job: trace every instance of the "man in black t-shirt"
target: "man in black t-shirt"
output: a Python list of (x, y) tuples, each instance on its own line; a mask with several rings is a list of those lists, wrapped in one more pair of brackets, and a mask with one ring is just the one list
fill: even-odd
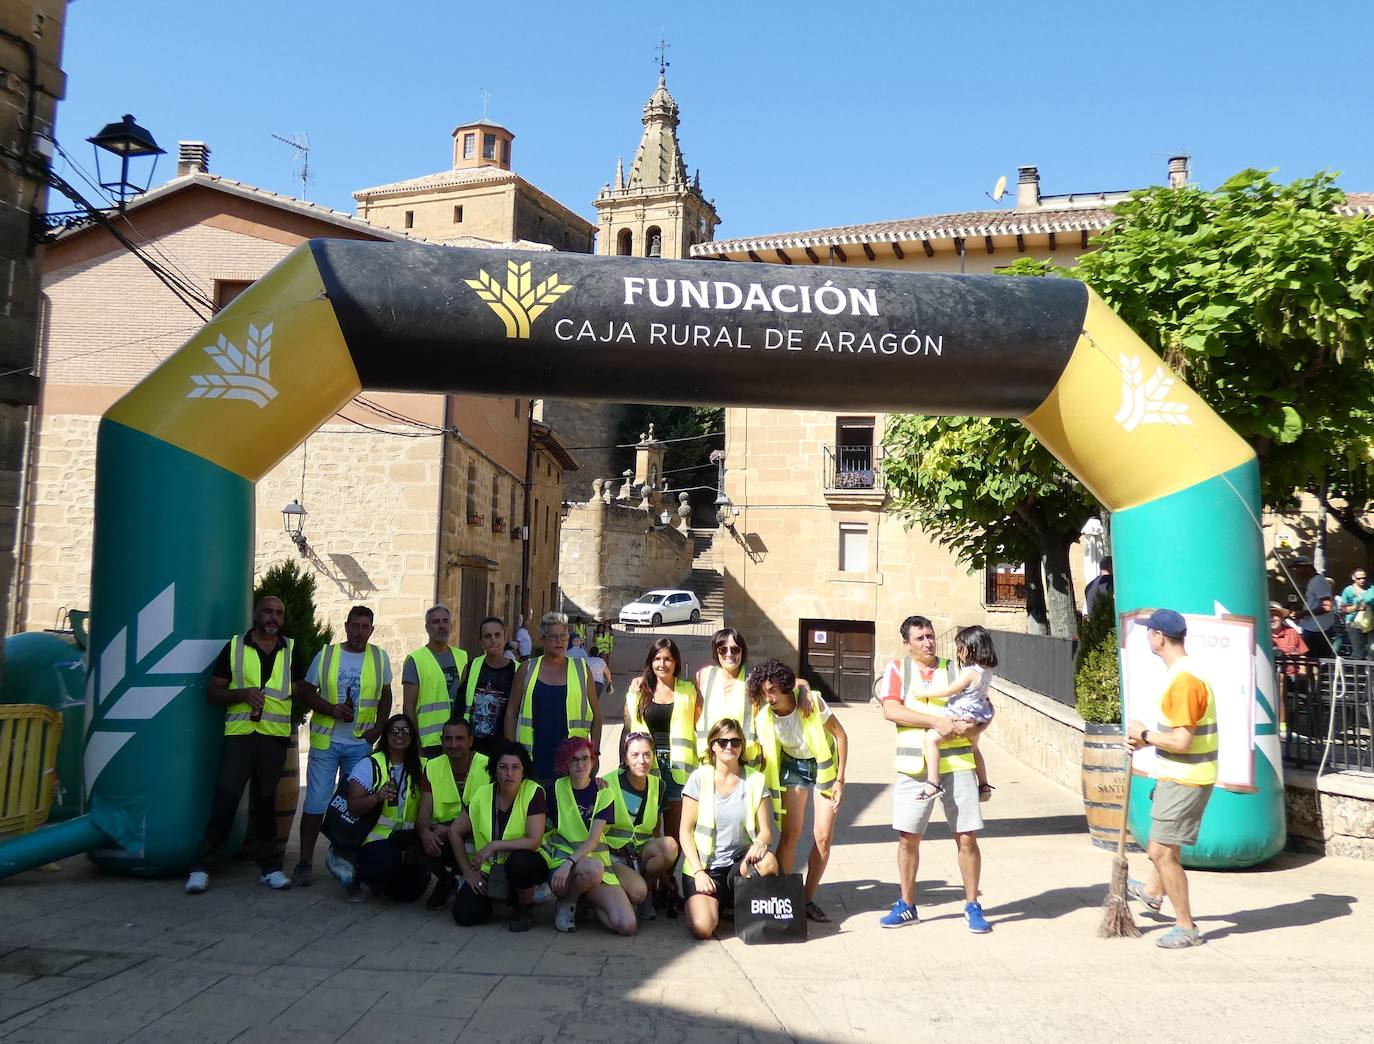
[(504, 649), (506, 641), (503, 623), (498, 617), (488, 617), (481, 622), (480, 635), (484, 655), (470, 660), (458, 689), (459, 696), (455, 703), (455, 715), (469, 719), (472, 728), (473, 748), (477, 753), (490, 754), (493, 747), (503, 741), (503, 725), (518, 662), (507, 655)]

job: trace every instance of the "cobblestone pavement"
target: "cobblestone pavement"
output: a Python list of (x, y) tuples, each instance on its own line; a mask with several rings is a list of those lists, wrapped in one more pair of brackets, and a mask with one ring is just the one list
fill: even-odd
[(718, 941), (691, 942), (682, 923), (660, 917), (627, 941), (586, 926), (570, 936), (553, 931), (551, 906), (539, 907), (533, 932), (513, 936), (499, 923), (465, 931), (445, 914), (380, 902), (351, 907), (328, 876), (308, 888), (275, 894), (256, 884), (254, 867), (240, 863), (214, 872), (208, 894), (188, 898), (178, 882), (101, 876), (83, 858), (0, 882), (0, 1042), (24, 1041), (630, 1041), (896, 1041), (994, 1038), (1009, 1041), (1258, 1041), (1368, 1038), (1374, 1018), (1370, 987), (1374, 944), (1374, 864), (1287, 854), (1254, 871), (1191, 874), (1194, 907), (1209, 944), (1186, 952), (1164, 952), (1153, 945), (1169, 922), (1135, 907), (1142, 940), (1095, 939), (1111, 858), (1088, 843), (1079, 800), (991, 746), (989, 760), (997, 797), (985, 807), (983, 901), (995, 931), (983, 937), (965, 931), (954, 848), (943, 825), (934, 826), (922, 852), (918, 926), (883, 931), (877, 917), (895, 899), (895, 848), (889, 823), (892, 734), (877, 712), (866, 706), (840, 709), (853, 752), (837, 845), (819, 899), (835, 919), (798, 946), (746, 947), (725, 930)]

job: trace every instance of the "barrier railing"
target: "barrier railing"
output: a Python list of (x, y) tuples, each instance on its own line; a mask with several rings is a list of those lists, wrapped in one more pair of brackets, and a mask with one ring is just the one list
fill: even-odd
[(1283, 713), (1281, 729), (1284, 764), (1312, 771), (1374, 773), (1374, 661), (1322, 659), (1313, 657), (1279, 655), (1276, 659), (1278, 686)]

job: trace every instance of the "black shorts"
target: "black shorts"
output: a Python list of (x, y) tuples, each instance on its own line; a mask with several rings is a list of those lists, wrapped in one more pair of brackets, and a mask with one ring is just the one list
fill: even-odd
[[(739, 864), (726, 867), (707, 869), (708, 874), (715, 885), (716, 891), (714, 898), (726, 909), (733, 910), (735, 885), (740, 875)], [(698, 892), (693, 875), (682, 874), (682, 891), (684, 902)]]

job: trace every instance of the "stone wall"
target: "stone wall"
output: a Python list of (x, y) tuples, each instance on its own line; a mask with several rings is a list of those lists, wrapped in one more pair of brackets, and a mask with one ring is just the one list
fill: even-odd
[(577, 400), (537, 399), (535, 417), (552, 428), (580, 465), (580, 471), (567, 476), (565, 496), (575, 502), (586, 501), (591, 495), (591, 484), (594, 478), (619, 477), (624, 470), (632, 465), (633, 449), (615, 447), (622, 422), (629, 408), (622, 404)]
[[(691, 574), (693, 550), (691, 537), (675, 526), (663, 526), (657, 519), (663, 507), (654, 497), (646, 510), (641, 494), (624, 501), (597, 497), (573, 507), (563, 527), (560, 580), (568, 612), (591, 617), (616, 619), (621, 607), (653, 587), (680, 587)], [(594, 490), (601, 492), (601, 480), (596, 480)]]

